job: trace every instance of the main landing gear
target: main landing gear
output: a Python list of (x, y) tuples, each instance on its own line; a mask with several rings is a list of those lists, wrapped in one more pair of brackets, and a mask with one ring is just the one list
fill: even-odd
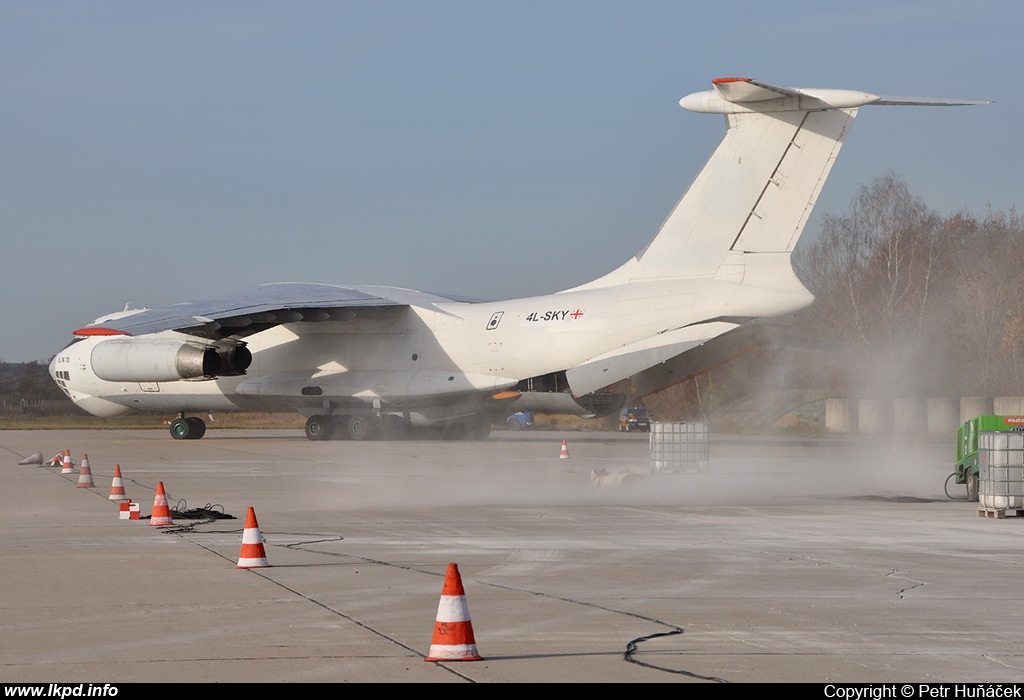
[(311, 440), (336, 440), (340, 439), (363, 440), (370, 439), (378, 431), (380, 421), (374, 417), (363, 415), (314, 415), (307, 419), (305, 427), (305, 436)]
[(415, 438), (420, 439), (468, 440), (485, 440), (491, 432), (491, 418), (487, 416), (459, 420), (436, 426), (415, 427), (406, 419), (397, 415), (390, 414), (379, 417), (368, 415), (315, 415), (308, 418), (305, 427), (305, 435), (310, 440), (398, 440)]
[(189, 440), (200, 439), (205, 435), (206, 429), (206, 425), (204, 421), (197, 417), (185, 417), (183, 413), (170, 422), (169, 431), (172, 437), (177, 440)]

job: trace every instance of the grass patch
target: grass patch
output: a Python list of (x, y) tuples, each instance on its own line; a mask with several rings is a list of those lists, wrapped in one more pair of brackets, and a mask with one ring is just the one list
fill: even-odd
[(552, 414), (536, 414), (534, 418), (534, 430), (588, 431), (606, 431), (618, 429), (618, 415), (592, 419), (584, 419), (576, 416)]

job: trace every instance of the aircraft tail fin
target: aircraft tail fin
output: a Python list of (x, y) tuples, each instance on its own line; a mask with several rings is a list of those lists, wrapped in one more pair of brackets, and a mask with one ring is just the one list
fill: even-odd
[[(653, 239), (636, 256), (610, 274), (575, 289), (595, 288), (646, 280), (698, 277), (743, 281), (745, 273), (756, 267), (758, 283), (771, 283), (776, 268), (780, 285), (791, 286), (795, 281), (789, 259), (860, 106), (874, 104), (950, 105), (983, 104), (975, 101), (916, 98), (885, 98), (869, 93), (849, 90), (781, 88), (745, 78), (724, 78), (713, 81), (713, 90), (691, 94), (680, 100), (680, 105), (690, 111), (726, 115), (727, 134)], [(761, 257), (752, 267), (752, 256)]]

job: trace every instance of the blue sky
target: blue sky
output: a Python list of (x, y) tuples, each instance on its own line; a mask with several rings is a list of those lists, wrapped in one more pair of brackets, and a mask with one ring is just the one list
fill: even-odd
[(1021, 137), (1024, 6), (1014, 2), (797, 2), (527, 1), (151, 2), (3, 0), (0, 6), (0, 223), (4, 244), (0, 264), (0, 361), (45, 361), (68, 341), (72, 330), (125, 305), (158, 306), (271, 281), (386, 284), (493, 299), (551, 292), (587, 281), (616, 267), (648, 241), (719, 141), (725, 129), (721, 117), (686, 113), (677, 100), (723, 76), (751, 77), (784, 86), (858, 89), (880, 94), (996, 100), (992, 106), (949, 109), (863, 107), (805, 234), (812, 237), (823, 213), (844, 214), (858, 187), (891, 170), (938, 213), (1007, 211), (1022, 204), (1024, 148)]

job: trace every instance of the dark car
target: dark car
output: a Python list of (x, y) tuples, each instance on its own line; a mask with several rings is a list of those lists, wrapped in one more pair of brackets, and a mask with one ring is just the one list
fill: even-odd
[(646, 408), (640, 407), (629, 407), (623, 409), (620, 414), (619, 421), (619, 432), (631, 432), (636, 431), (649, 432), (651, 417)]

